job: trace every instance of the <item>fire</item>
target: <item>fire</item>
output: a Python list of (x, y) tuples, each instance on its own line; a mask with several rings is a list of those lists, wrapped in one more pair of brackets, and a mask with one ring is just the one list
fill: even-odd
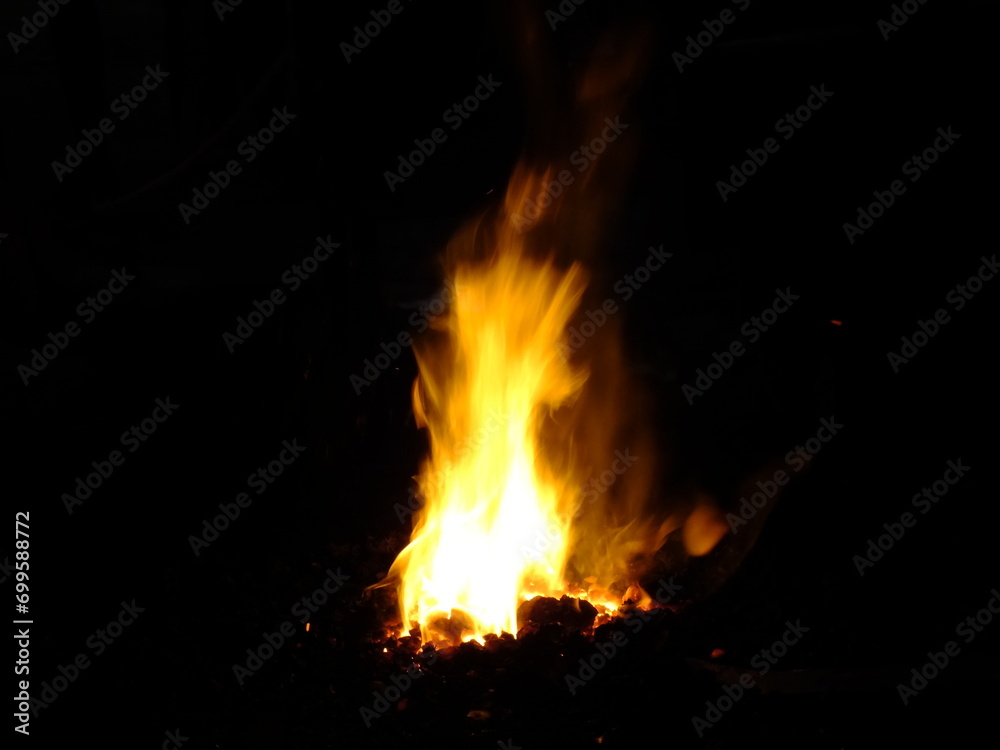
[[(588, 369), (567, 357), (567, 328), (586, 288), (586, 273), (578, 262), (561, 269), (554, 261), (532, 258), (514, 220), (520, 207), (548, 177), (518, 170), (494, 232), (495, 247), (481, 262), (469, 261), (472, 232), (457, 236), (451, 253), (463, 258), (453, 266), (455, 299), (447, 315), (437, 320), (438, 339), (415, 348), (420, 374), (414, 385), (413, 402), (418, 425), (429, 430), (430, 452), (418, 481), (425, 504), (416, 515), (411, 541), (394, 562), (388, 579), (397, 583), (402, 622), (419, 624), (422, 640), (455, 642), (503, 632), (518, 633), (517, 606), (535, 596), (576, 596), (613, 610), (622, 600), (610, 593), (632, 556), (655, 553), (671, 530), (684, 526), (684, 541), (692, 554), (705, 554), (720, 537), (713, 507), (698, 505), (687, 519), (676, 515), (662, 522), (640, 516), (641, 503), (624, 503), (628, 517), (616, 519), (611, 509), (588, 511), (581, 518), (583, 483), (576, 443), (585, 439), (572, 433), (590, 431), (593, 424), (572, 413), (588, 379)], [(646, 601), (650, 598), (631, 581), (626, 583)]]
[(517, 631), (516, 612), (520, 601), (534, 595), (559, 595), (565, 591), (564, 570), (569, 551), (570, 523), (579, 503), (579, 482), (550, 464), (542, 437), (546, 422), (579, 393), (587, 374), (564, 359), (559, 348), (586, 285), (583, 270), (577, 263), (564, 270), (528, 257), (517, 233), (511, 229), (493, 256), (481, 264), (461, 263), (455, 270), (456, 300), (441, 326), (448, 339), (443, 352), (416, 351), (421, 374), (414, 386), (414, 408), (419, 424), (428, 427), (432, 449), (419, 482), (425, 501), (409, 543), (392, 568), (400, 580), (400, 603), (404, 617), (419, 622), (427, 638), (429, 629), (448, 639)]
[[(647, 510), (661, 465), (642, 422), (642, 406), (627, 375), (617, 335), (618, 320), (609, 322), (590, 342), (601, 356), (588, 364), (568, 344), (568, 328), (587, 290), (588, 273), (580, 263), (556, 263), (556, 252), (572, 245), (574, 258), (594, 257), (610, 203), (606, 196), (619, 194), (634, 151), (620, 140), (578, 179), (569, 179), (559, 159), (543, 169), (520, 163), (494, 220), (472, 224), (453, 238), (447, 254), (455, 295), (447, 314), (437, 319), (434, 335), (414, 346), (420, 372), (412, 393), (417, 424), (428, 429), (431, 450), (418, 479), (424, 504), (414, 517), (412, 536), (381, 585), (396, 584), (404, 631), (417, 624), (422, 641), (455, 643), (502, 632), (518, 633), (518, 606), (534, 596), (575, 596), (614, 611), (624, 596), (639, 606), (651, 600), (637, 582), (670, 533), (679, 529), (689, 555), (707, 554), (727, 529), (712, 502), (700, 499), (694, 507), (681, 505), (660, 517)], [(642, 46), (624, 38), (598, 47), (596, 66), (577, 86), (577, 116), (567, 121), (575, 129), (566, 142), (589, 144), (611, 113), (620, 111), (643, 63)], [(595, 505), (584, 504), (584, 483), (628, 444), (645, 457)]]

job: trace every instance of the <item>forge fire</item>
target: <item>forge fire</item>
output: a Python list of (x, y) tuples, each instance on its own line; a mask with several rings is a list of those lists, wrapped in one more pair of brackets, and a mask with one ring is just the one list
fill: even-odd
[[(682, 528), (689, 553), (707, 554), (726, 530), (713, 508), (705, 507), (663, 518), (647, 510), (642, 496), (627, 509), (616, 507), (619, 493), (603, 493), (592, 510), (594, 492), (584, 492), (593, 467), (586, 463), (593, 424), (580, 417), (602, 394), (591, 386), (590, 399), (581, 398), (589, 385), (589, 365), (582, 357), (567, 358), (569, 330), (587, 285), (587, 270), (577, 261), (562, 267), (551, 257), (532, 250), (515, 224), (526, 203), (534, 203), (552, 175), (516, 169), (503, 207), (492, 226), (478, 225), (457, 235), (448, 249), (455, 292), (450, 310), (436, 321), (432, 336), (414, 346), (420, 373), (413, 387), (413, 407), (418, 426), (429, 430), (430, 451), (417, 482), (424, 503), (415, 515), (411, 540), (397, 557), (382, 585), (396, 588), (402, 630), (418, 629), (422, 642), (451, 644), (519, 630), (519, 607), (535, 597), (559, 598), (584, 628), (592, 627), (596, 615), (611, 618), (623, 602), (654, 607), (652, 597), (639, 585), (635, 559), (654, 555), (671, 531)], [(485, 232), (493, 241), (484, 253), (474, 243)], [(638, 496), (649, 491), (636, 481), (632, 492)]]

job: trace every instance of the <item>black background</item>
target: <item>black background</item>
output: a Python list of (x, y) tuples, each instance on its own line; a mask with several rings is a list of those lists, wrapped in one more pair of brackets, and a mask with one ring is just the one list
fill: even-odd
[[(409, 409), (415, 362), (409, 349), (359, 395), (349, 381), (441, 286), (440, 250), (462, 221), (497, 204), (524, 143), (545, 143), (558, 163), (579, 146), (538, 130), (519, 63), (524, 26), (505, 5), (411, 3), (348, 64), (339, 46), (383, 4), (246, 2), (221, 18), (210, 2), (119, 3), (73, 0), (16, 53), (3, 42), (3, 170), (0, 255), (5, 292), (3, 381), (6, 510), (31, 512), (32, 687), (51, 679), (132, 598), (146, 612), (31, 724), (31, 742), (47, 747), (68, 730), (115, 746), (156, 747), (178, 726), (192, 747), (376, 746), (356, 712), (366, 698), (364, 669), (330, 676), (348, 708), (302, 717), (288, 694), (292, 667), (278, 658), (240, 688), (231, 668), (334, 568), (352, 577), (323, 614), (342, 645), (369, 627), (360, 592), (382, 574), (408, 530), (395, 515), (426, 446)], [(846, 426), (786, 492), (740, 572), (700, 604), (711, 626), (694, 639), (725, 647), (737, 666), (797, 617), (814, 626), (810, 646), (789, 657), (788, 668), (892, 668), (902, 675), (953, 636), (956, 623), (985, 605), (995, 585), (996, 280), (992, 281), (896, 374), (886, 357), (989, 257), (995, 245), (995, 4), (927, 2), (886, 41), (876, 23), (893, 13), (890, 4), (679, 4), (587, 2), (551, 30), (541, 5), (521, 7), (551, 47), (553, 66), (538, 77), (570, 81), (604, 30), (632, 25), (652, 34), (652, 56), (626, 122), (640, 156), (595, 276), (595, 294), (643, 261), (650, 245), (662, 245), (674, 258), (622, 310), (631, 368), (655, 396), (657, 427), (684, 482), (706, 489), (731, 510), (750, 477), (814, 434), (823, 416)], [(831, 748), (909, 735), (938, 724), (971, 732), (996, 694), (996, 633), (988, 627), (941, 679), (904, 710), (893, 687), (857, 697), (858, 716), (817, 719)], [(851, 560), (959, 457), (972, 468), (965, 478), (863, 578)], [(786, 286), (802, 299), (692, 406), (680, 391)], [(197, 558), (188, 539), (293, 437), (308, 450)], [(404, 183), (390, 192), (383, 174), (489, 73), (503, 85)], [(232, 354), (221, 337), (313, 249), (317, 235), (340, 243), (338, 251)], [(177, 206), (236, 154), (241, 141), (267, 124), (276, 106), (297, 117), (201, 214), (184, 223)], [(842, 226), (901, 174), (903, 164), (949, 127), (962, 137), (864, 234), (849, 243)], [(716, 185), (820, 84), (834, 95), (738, 192), (721, 201)], [(120, 445), (119, 436), (169, 396), (179, 409), (70, 515), (59, 497)], [(123, 266), (136, 279), (26, 386), (17, 370), (97, 292)], [(104, 116), (117, 125), (79, 168), (58, 181), (50, 165)], [(680, 73), (671, 57), (726, 6), (736, 21)], [(110, 104), (158, 64), (170, 74), (126, 120), (117, 121)], [(734, 737), (780, 739), (781, 720), (753, 723), (737, 709), (727, 719)], [(35, 3), (7, 3), (0, 32), (18, 32)], [(332, 644), (298, 630), (296, 649), (321, 661)], [(689, 721), (656, 731), (697, 745)], [(13, 597), (13, 573), (0, 586)]]

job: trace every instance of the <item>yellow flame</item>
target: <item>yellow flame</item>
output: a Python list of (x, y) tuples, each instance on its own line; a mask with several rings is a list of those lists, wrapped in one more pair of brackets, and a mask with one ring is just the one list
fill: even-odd
[[(437, 321), (434, 335), (414, 345), (420, 373), (412, 394), (417, 424), (429, 430), (430, 452), (418, 478), (424, 505), (414, 516), (412, 538), (380, 585), (396, 584), (404, 630), (417, 624), (422, 640), (456, 643), (499, 632), (518, 633), (517, 606), (534, 596), (575, 596), (614, 610), (625, 595), (633, 603), (651, 601), (637, 584), (669, 534), (680, 529), (689, 554), (707, 554), (726, 530), (710, 501), (681, 502), (665, 516), (648, 511), (651, 490), (663, 466), (643, 425), (643, 404), (627, 373), (617, 337), (619, 318), (608, 322), (590, 342), (600, 355), (585, 368), (568, 343), (568, 330), (587, 287), (583, 266), (538, 259), (560, 253), (577, 258), (595, 258), (614, 198), (620, 193), (636, 150), (622, 137), (582, 174), (569, 172), (574, 144), (590, 144), (609, 115), (619, 114), (641, 75), (647, 47), (642, 34), (613, 34), (597, 47), (594, 63), (576, 85), (576, 110), (560, 135), (567, 152), (552, 163), (522, 160), (515, 169), (495, 223), (472, 223), (453, 238), (447, 255), (455, 293), (449, 312)], [(640, 458), (627, 479), (584, 503), (584, 484), (614, 459), (616, 449), (629, 447)]]
[(400, 603), (405, 621), (416, 620), (425, 632), (435, 619), (449, 619), (447, 637), (466, 639), (484, 634), (517, 631), (516, 612), (519, 602), (531, 595), (560, 595), (571, 523), (579, 492), (569, 476), (558, 476), (547, 463), (540, 438), (543, 424), (581, 389), (587, 375), (567, 362), (560, 354), (567, 324), (586, 286), (580, 265), (565, 270), (526, 257), (515, 232), (508, 232), (506, 246), (482, 265), (460, 264), (455, 273), (456, 300), (441, 325), (449, 340), (443, 357), (417, 349), (420, 376), (414, 386), (414, 406), (419, 424), (428, 426), (432, 449), (420, 481), (425, 503), (416, 521), (411, 541), (393, 566), (400, 579)]
[[(635, 480), (627, 491), (608, 493), (594, 510), (582, 513), (585, 465), (599, 445), (600, 455), (613, 456), (604, 445), (622, 411), (614, 394), (590, 394), (582, 409), (572, 409), (588, 380), (588, 370), (566, 355), (567, 329), (586, 288), (585, 270), (577, 262), (562, 270), (553, 260), (539, 261), (529, 253), (517, 219), (552, 171), (531, 172), (522, 166), (514, 173), (499, 220), (491, 232), (476, 224), (456, 236), (451, 245), (455, 295), (449, 312), (437, 320), (435, 337), (414, 347), (420, 372), (412, 393), (417, 425), (428, 429), (431, 449), (418, 481), (425, 504), (415, 515), (411, 541), (395, 560), (386, 582), (396, 582), (404, 629), (419, 625), (422, 640), (456, 643), (492, 633), (518, 633), (517, 606), (535, 596), (576, 596), (613, 611), (628, 586), (647, 604), (650, 598), (637, 587), (637, 577), (672, 530), (682, 529), (689, 554), (706, 554), (719, 540), (725, 528), (711, 502), (701, 497), (697, 506), (658, 520), (645, 509), (655, 456), (643, 448), (646, 468), (630, 469)], [(622, 390), (606, 374), (622, 372), (614, 343), (604, 351), (602, 389)], [(492, 253), (478, 263), (470, 259), (482, 237), (494, 243)], [(549, 210), (535, 226), (553, 215)]]

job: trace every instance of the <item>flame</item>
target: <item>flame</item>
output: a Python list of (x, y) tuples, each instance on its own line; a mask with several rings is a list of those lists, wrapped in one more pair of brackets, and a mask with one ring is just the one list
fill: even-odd
[[(430, 451), (417, 480), (424, 503), (415, 516), (411, 538), (380, 585), (396, 584), (403, 628), (419, 627), (421, 641), (456, 643), (503, 632), (518, 633), (518, 606), (536, 596), (575, 596), (613, 612), (624, 599), (642, 607), (652, 602), (637, 582), (671, 532), (679, 529), (689, 555), (706, 555), (726, 529), (712, 503), (701, 497), (694, 507), (675, 507), (664, 519), (648, 511), (652, 489), (663, 466), (642, 423), (644, 406), (628, 376), (617, 334), (620, 319), (609, 321), (590, 342), (601, 357), (589, 363), (579, 351), (566, 358), (569, 324), (581, 314), (589, 275), (580, 262), (558, 263), (555, 258), (571, 246), (573, 258), (594, 258), (612, 203), (607, 197), (618, 195), (636, 151), (623, 139), (607, 146), (608, 154), (571, 179), (566, 179), (572, 147), (555, 163), (520, 162), (493, 220), (473, 222), (453, 237), (446, 257), (455, 295), (447, 314), (436, 319), (434, 334), (413, 346), (420, 372), (412, 392), (417, 425), (429, 431)], [(645, 45), (623, 35), (599, 45), (596, 63), (576, 86), (577, 116), (567, 119), (566, 144), (589, 144), (606, 126), (607, 115), (620, 112), (644, 65)], [(584, 504), (585, 481), (606, 468), (618, 449), (628, 447), (640, 458), (626, 480)]]
[(444, 353), (416, 349), (420, 375), (414, 386), (413, 401), (418, 423), (430, 431), (431, 452), (420, 481), (425, 502), (409, 542), (389, 573), (400, 575), (400, 603), (404, 617), (418, 621), (424, 631), (437, 619), (449, 637), (478, 638), (488, 633), (517, 632), (516, 612), (520, 601), (535, 595), (558, 595), (565, 591), (563, 575), (569, 549), (570, 523), (578, 505), (578, 485), (572, 476), (557, 472), (546, 457), (541, 438), (546, 422), (579, 393), (587, 373), (567, 362), (560, 354), (568, 321), (577, 307), (585, 287), (584, 269), (577, 263), (562, 271), (551, 261), (541, 262), (528, 257), (517, 233), (510, 226), (503, 244), (484, 264), (461, 263), (455, 270), (455, 302), (440, 327), (448, 337)]

